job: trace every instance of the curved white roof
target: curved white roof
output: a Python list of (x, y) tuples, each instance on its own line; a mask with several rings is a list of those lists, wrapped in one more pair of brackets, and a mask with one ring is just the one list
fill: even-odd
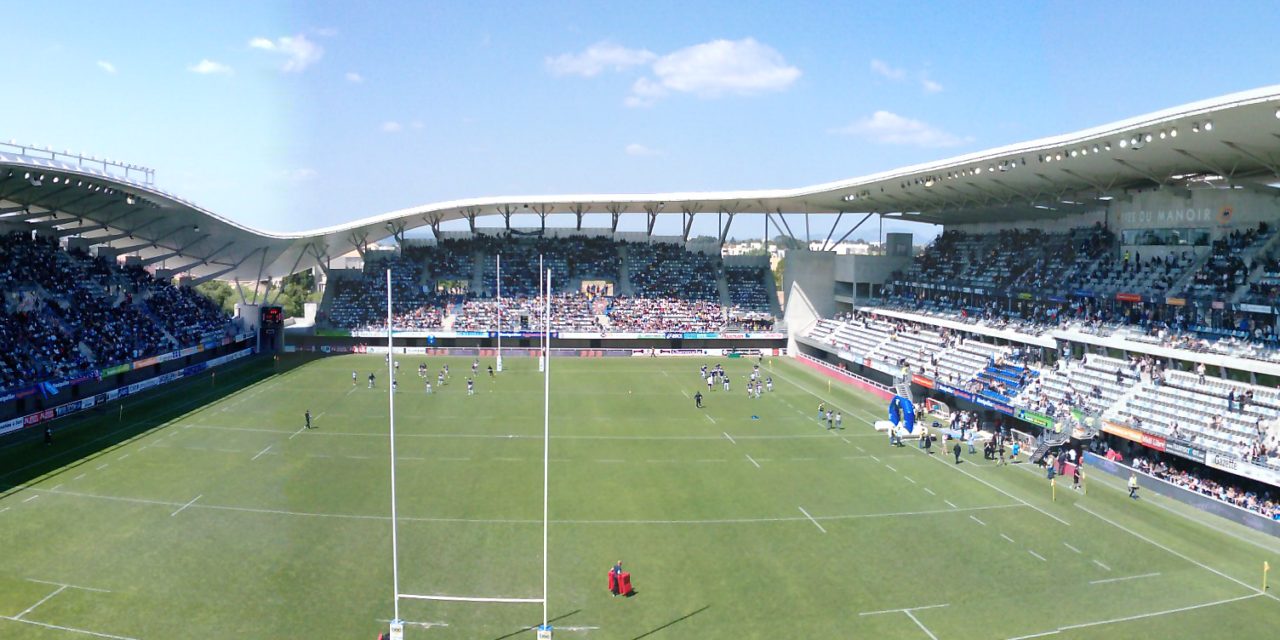
[(0, 220), (57, 229), (150, 258), (170, 257), (177, 269), (198, 277), (252, 278), (285, 275), (403, 231), (451, 220), (517, 213), (707, 214), (712, 213), (851, 213), (912, 214), (914, 220), (943, 224), (1068, 216), (1099, 205), (1098, 197), (1123, 195), (1126, 190), (1182, 185), (1191, 176), (1217, 175), (1237, 183), (1270, 183), (1280, 177), (1280, 84), (1201, 101), (1073, 133), (1049, 137), (839, 181), (791, 189), (643, 194), (591, 194), (483, 197), (427, 204), (302, 233), (276, 233), (245, 227), (148, 184), (115, 176), (63, 159), (0, 152)]

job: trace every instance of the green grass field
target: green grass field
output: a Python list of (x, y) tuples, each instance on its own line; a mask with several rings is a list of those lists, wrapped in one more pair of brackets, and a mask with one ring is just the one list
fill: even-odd
[[(770, 363), (776, 391), (749, 401), (741, 387), (751, 360), (724, 360), (737, 384), (732, 392), (708, 392), (704, 411), (693, 408), (700, 359), (563, 359), (552, 362), (549, 610), (560, 638), (1010, 638), (1052, 635), (1069, 638), (1262, 638), (1280, 628), (1280, 600), (1260, 590), (1263, 560), (1280, 566), (1280, 541), (1151, 495), (1131, 502), (1117, 481), (1095, 473), (1086, 496), (1059, 488), (1056, 502), (1039, 470), (990, 465), (966, 452), (963, 464), (913, 448), (892, 448), (868, 424), (884, 414), (884, 404), (782, 358)], [(161, 393), (67, 423), (51, 448), (34, 440), (0, 452), (0, 638), (373, 638), (393, 613), (386, 376), (380, 355), (249, 362)], [(469, 359), (451, 358), (452, 384), (425, 396), (412, 357), (405, 357), (396, 401), (401, 589), (403, 593), (526, 598), (541, 595), (542, 381), (534, 360), (510, 358), (496, 382), (482, 376), (474, 398), (464, 392)], [(409, 638), (532, 638), (540, 605), (403, 601)], [(619, 558), (633, 574), (637, 595), (615, 599), (606, 591), (606, 570)], [(846, 430), (830, 433), (814, 419), (819, 398), (844, 410)], [(379, 372), (379, 390), (365, 388), (369, 371)], [(316, 429), (300, 430), (308, 408)]]

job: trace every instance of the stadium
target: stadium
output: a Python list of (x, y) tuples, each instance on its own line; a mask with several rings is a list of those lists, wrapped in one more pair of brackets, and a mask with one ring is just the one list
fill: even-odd
[[(0, 145), (0, 278), (5, 296), (0, 355), (0, 538), (11, 551), (0, 562), (0, 635), (13, 638), (364, 637), (386, 630), (395, 638), (889, 637), (912, 638), (1263, 637), (1280, 622), (1280, 601), (1265, 582), (1280, 553), (1280, 338), (1275, 334), (1280, 267), (1280, 86), (1212, 98), (1079, 131), (829, 183), (783, 190), (485, 197), (427, 204), (293, 235), (257, 231), (161, 189), (151, 168), (17, 144)], [(778, 279), (767, 255), (723, 256), (736, 220), (751, 218), (792, 241)], [(868, 256), (830, 251), (861, 227), (888, 219), (941, 225), (942, 235), (918, 251), (909, 233), (889, 232)], [(314, 281), (319, 300), (286, 319), (279, 297), (299, 273)], [(232, 314), (198, 290), (216, 280), (232, 286)], [(693, 222), (714, 220), (719, 237), (692, 237)], [(619, 588), (611, 566), (621, 561), (631, 584)], [(608, 215), (610, 227), (583, 226), (586, 217)], [(682, 235), (653, 233), (677, 220)], [(618, 230), (636, 218), (646, 231)]]

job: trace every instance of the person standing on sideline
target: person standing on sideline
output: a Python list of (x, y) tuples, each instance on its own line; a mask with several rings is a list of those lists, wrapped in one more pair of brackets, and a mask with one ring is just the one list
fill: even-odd
[(955, 464), (960, 464), (962, 450), (961, 446), (958, 440), (953, 446), (953, 452), (955, 459)]
[(702, 408), (703, 406), (702, 402), (704, 397), (700, 391), (696, 392), (694, 397), (696, 405), (696, 408)]
[(621, 590), (620, 580), (622, 571), (622, 561), (620, 560), (609, 570), (609, 584), (611, 593), (615, 597), (620, 594)]
[(835, 415), (835, 426), (837, 430), (843, 430), (844, 428), (842, 424), (842, 413), (838, 410)]
[(1138, 489), (1139, 487), (1137, 479), (1136, 472), (1132, 472), (1128, 481), (1129, 498), (1138, 499)]
[(1074, 468), (1072, 490), (1079, 490), (1081, 484), (1082, 468), (1083, 464), (1077, 463)]
[(977, 429), (975, 429), (969, 434), (968, 441), (968, 452), (972, 454), (976, 453), (976, 449)]
[(374, 388), (375, 380), (375, 374), (371, 372), (368, 377), (368, 384), (370, 389)]
[(352, 373), (352, 384), (354, 387), (357, 383), (357, 372), (353, 370)]
[(312, 429), (311, 422), (311, 414), (308, 408), (304, 413), (304, 419), (305, 423), (304, 425), (306, 429)]

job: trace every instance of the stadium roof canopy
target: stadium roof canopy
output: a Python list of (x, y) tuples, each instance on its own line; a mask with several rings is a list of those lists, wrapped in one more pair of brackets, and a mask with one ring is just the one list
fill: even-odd
[(273, 233), (245, 227), (154, 186), (151, 170), (105, 160), (14, 145), (0, 145), (0, 220), (27, 225), (62, 236), (76, 235), (141, 256), (146, 264), (172, 260), (175, 272), (192, 274), (197, 280), (216, 278), (250, 280), (286, 275), (415, 228), (428, 226), (437, 232), (442, 222), (467, 218), (474, 230), (477, 217), (522, 214), (576, 214), (610, 213), (616, 225), (621, 215), (647, 215), (650, 231), (658, 214), (682, 214), (687, 235), (693, 215), (719, 214), (730, 222), (737, 214), (878, 214), (929, 223), (947, 224), (1042, 219), (1068, 216), (1102, 207), (1107, 200), (1140, 190), (1160, 188), (1222, 188), (1228, 186), (1263, 189), (1280, 179), (1280, 84), (1197, 102), (1078, 132), (1001, 147), (856, 178), (792, 189), (712, 192), (485, 197), (428, 204), (303, 233)]

